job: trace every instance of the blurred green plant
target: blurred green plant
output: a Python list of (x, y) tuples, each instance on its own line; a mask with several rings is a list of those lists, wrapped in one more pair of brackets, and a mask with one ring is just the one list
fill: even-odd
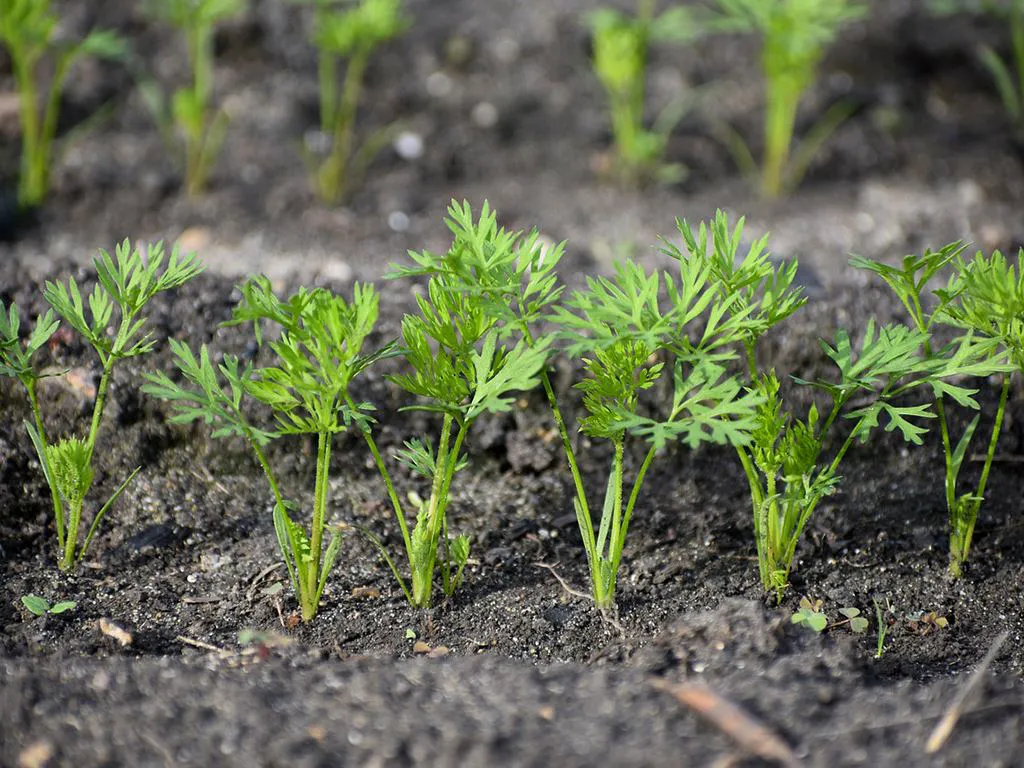
[[(105, 514), (141, 468), (134, 469), (97, 512), (80, 547), (79, 530), (86, 496), (95, 478), (92, 463), (113, 368), (118, 361), (143, 355), (157, 346), (151, 332), (142, 333), (147, 321), (143, 309), (156, 294), (180, 286), (203, 270), (193, 253), (181, 257), (175, 248), (162, 271), (165, 255), (162, 243), (147, 247), (133, 246), (126, 240), (116, 248), (116, 261), (104, 250), (92, 261), (99, 280), (85, 303), (74, 277), (66, 284), (47, 281), (43, 293), (51, 308), (37, 320), (26, 340), (20, 341), (20, 318), (16, 304), (8, 309), (0, 301), (0, 375), (18, 378), (28, 395), (34, 422), (25, 422), (51, 493), (58, 538), (60, 570), (67, 571), (83, 558)], [(44, 427), (36, 383), (45, 375), (36, 371), (33, 358), (59, 328), (59, 315), (96, 351), (103, 368), (95, 397), (89, 431), (84, 439), (72, 435), (52, 443)], [(115, 307), (120, 317), (113, 325)]]
[[(60, 17), (51, 6), (51, 0), (0, 0), (0, 41), (8, 52), (18, 92), (22, 146), (20, 174), (18, 188), (18, 204), (24, 209), (41, 205), (49, 190), (53, 158), (53, 146), (58, 125), (61, 95), (64, 83), (74, 64), (86, 55), (115, 59), (124, 56), (124, 42), (111, 31), (95, 30), (79, 41), (61, 40)], [(40, 65), (47, 60), (51, 68), (49, 81), (43, 84)]]
[(968, 13), (989, 15), (1009, 25), (1010, 51), (1008, 58), (1004, 58), (990, 45), (981, 45), (978, 50), (979, 60), (989, 73), (1018, 139), (1024, 140), (1024, 0), (930, 0), (929, 6), (933, 13), (940, 15), (950, 15), (958, 13)]
[(602, 8), (587, 14), (586, 20), (591, 29), (593, 45), (592, 67), (607, 96), (615, 149), (615, 173), (626, 184), (638, 184), (650, 180), (671, 183), (683, 180), (687, 170), (681, 163), (664, 163), (667, 141), (673, 129), (692, 107), (696, 98), (695, 91), (689, 91), (665, 106), (649, 129), (645, 128), (646, 85), (650, 45), (661, 43), (688, 43), (697, 39), (708, 31), (699, 14), (686, 7), (672, 7), (656, 15), (656, 0), (638, 0), (636, 15), (629, 15), (610, 8)]
[(716, 0), (721, 15), (715, 22), (716, 30), (732, 32), (754, 31), (762, 38), (761, 67), (765, 82), (764, 152), (760, 170), (747, 143), (731, 127), (723, 126), (722, 130), (741, 171), (751, 179), (756, 179), (763, 197), (772, 199), (788, 193), (797, 186), (823, 144), (852, 113), (852, 106), (841, 101), (829, 108), (809, 130), (797, 146), (793, 147), (797, 115), (801, 99), (815, 82), (818, 66), (828, 45), (833, 42), (843, 25), (866, 14), (868, 6), (858, 0)]
[(153, 80), (144, 77), (139, 84), (140, 90), (169, 146), (177, 146), (179, 140), (183, 144), (186, 193), (191, 197), (199, 196), (204, 190), (225, 138), (230, 115), (222, 108), (214, 108), (211, 104), (214, 87), (214, 29), (217, 24), (241, 14), (247, 7), (247, 0), (146, 0), (144, 7), (150, 16), (176, 27), (185, 37), (188, 63), (191, 69), (191, 83), (174, 91), (169, 98)]
[[(273, 516), (277, 541), (305, 622), (316, 617), (330, 571), (340, 551), (344, 526), (328, 524), (330, 458), (334, 437), (354, 425), (366, 429), (373, 406), (355, 402), (348, 391), (353, 380), (375, 362), (393, 352), (390, 344), (368, 353), (362, 352), (378, 318), (379, 297), (372, 285), (355, 284), (351, 302), (324, 289), (300, 289), (286, 300), (277, 299), (268, 277), (253, 277), (241, 286), (242, 297), (228, 325), (251, 323), (258, 343), (264, 344), (264, 326), (271, 326), (281, 334), (267, 344), (275, 359), (267, 367), (241, 366), (238, 357), (226, 354), (216, 367), (205, 344), (196, 356), (185, 342), (171, 341), (176, 366), (185, 383), (181, 385), (163, 373), (150, 374), (142, 391), (170, 402), (174, 411), (171, 423), (188, 423), (199, 420), (213, 426), (213, 438), (236, 436), (246, 439), (265, 475), (274, 498)], [(317, 447), (313, 505), (309, 530), (293, 518), (299, 504), (285, 497), (263, 449), (275, 439), (304, 435), (316, 436)], [(275, 427), (256, 426), (243, 406), (243, 400), (261, 404), (273, 414)], [(325, 532), (333, 533), (325, 549)]]
[[(326, 152), (304, 146), (304, 155), (314, 193), (324, 202), (335, 204), (342, 201), (360, 182), (373, 159), (393, 138), (398, 127), (395, 123), (372, 132), (357, 147), (356, 120), (367, 67), (372, 56), (382, 45), (403, 33), (412, 24), (404, 11), (404, 0), (356, 0), (355, 5), (343, 0), (290, 0), (314, 6), (312, 42), (318, 50), (320, 132), (326, 144)], [(344, 79), (339, 88), (338, 76), (339, 64), (347, 58)]]

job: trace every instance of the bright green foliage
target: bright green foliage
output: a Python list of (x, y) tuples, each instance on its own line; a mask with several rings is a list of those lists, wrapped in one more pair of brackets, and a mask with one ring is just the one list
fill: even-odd
[[(65, 81), (73, 65), (85, 55), (119, 59), (124, 53), (123, 41), (111, 32), (95, 30), (78, 42), (61, 40), (58, 31), (61, 19), (51, 5), (51, 0), (0, 0), (0, 40), (9, 55), (19, 95), (20, 123), (22, 139), (21, 170), (18, 191), (19, 206), (26, 208), (40, 205), (48, 193), (54, 141), (58, 124), (61, 92)], [(48, 63), (49, 81), (45, 86), (40, 81), (41, 63)]]
[(466, 436), (480, 414), (509, 411), (515, 393), (532, 389), (538, 384), (549, 353), (549, 341), (535, 342), (529, 335), (529, 322), (558, 297), (552, 271), (561, 249), (552, 254), (542, 251), (536, 232), (526, 237), (499, 227), (486, 201), (477, 220), (469, 204), (452, 203), (446, 222), (454, 237), (447, 254), (409, 253), (414, 265), (394, 268), (389, 277), (429, 276), (426, 295), (417, 295), (418, 314), (405, 316), (402, 326), (402, 352), (409, 371), (389, 378), (421, 401), (409, 408), (440, 414), (442, 422), (436, 451), (431, 442), (413, 439), (395, 457), (430, 482), (430, 496), (425, 502), (416, 494), (408, 495), (417, 517), (411, 531), (388, 469), (374, 442), (369, 425), (363, 425), (363, 433), (384, 482), (402, 533), (411, 576), (408, 584), (381, 543), (372, 536), (412, 606), (427, 607), (431, 604), (435, 570), (440, 570), (443, 594), (451, 595), (460, 582), (469, 553), (468, 537), (448, 535), (447, 515), (452, 479), (467, 462), (461, 451)]
[(978, 53), (981, 63), (988, 71), (1018, 138), (1024, 137), (1024, 0), (930, 0), (929, 5), (932, 12), (939, 14), (971, 13), (992, 15), (1009, 25), (1011, 54), (1005, 60), (989, 45), (980, 46)]
[[(314, 194), (327, 203), (339, 203), (358, 184), (373, 158), (393, 137), (397, 124), (375, 131), (357, 146), (355, 124), (366, 69), (372, 56), (382, 45), (403, 33), (411, 23), (404, 11), (404, 0), (358, 0), (354, 4), (342, 5), (336, 0), (291, 0), (315, 6), (313, 41), (318, 51), (321, 133), (330, 143), (325, 155), (307, 150), (306, 158)], [(341, 59), (347, 59), (344, 79), (339, 89), (338, 72)]]
[(748, 147), (738, 135), (729, 130), (730, 145), (742, 169), (753, 178), (758, 178), (762, 195), (767, 198), (775, 198), (795, 188), (821, 146), (850, 113), (849, 105), (838, 104), (824, 114), (810, 130), (800, 145), (793, 152), (793, 137), (800, 100), (815, 82), (818, 66), (828, 45), (832, 43), (842, 25), (866, 14), (867, 6), (857, 0), (716, 0), (722, 14), (717, 27), (729, 31), (754, 31), (763, 38), (761, 64), (765, 82), (764, 154), (760, 172)]
[(76, 608), (77, 603), (73, 601), (61, 601), (51, 605), (46, 599), (34, 594), (21, 596), (21, 602), (26, 609), (36, 616), (42, 616), (46, 614), (57, 615)]
[[(748, 445), (761, 398), (756, 392), (743, 392), (741, 383), (723, 365), (736, 356), (727, 346), (741, 343), (751, 310), (732, 307), (737, 297), (719, 293), (712, 280), (712, 266), (701, 259), (680, 259), (678, 275), (647, 271), (630, 261), (617, 265), (614, 276), (588, 278), (586, 290), (576, 292), (551, 315), (568, 345), (568, 354), (582, 358), (587, 376), (575, 386), (583, 392), (583, 405), (588, 415), (581, 420), (580, 428), (587, 436), (612, 441), (613, 456), (598, 529), (594, 529), (589, 503), (572, 446), (555, 402), (553, 406), (575, 483), (575, 509), (590, 568), (594, 600), (603, 609), (613, 608), (616, 581), (628, 528), (645, 476), (658, 451), (669, 441), (681, 441), (693, 448), (704, 442)], [(641, 393), (653, 386), (667, 368), (673, 375), (673, 400), (654, 415), (641, 408)], [(625, 446), (630, 437), (642, 439), (651, 444), (635, 477), (625, 502)]]
[(888, 598), (882, 597), (872, 597), (875, 609), (876, 623), (876, 650), (875, 659), (882, 659), (885, 649), (885, 639), (889, 628), (895, 620), (892, 604)]
[[(1024, 326), (1020, 318), (1024, 308), (1024, 285), (1016, 279), (1014, 269), (998, 251), (988, 258), (978, 254), (970, 263), (963, 258), (964, 246), (958, 242), (938, 250), (905, 257), (899, 267), (857, 257), (850, 262), (853, 266), (872, 271), (881, 277), (905, 306), (914, 329), (925, 336), (925, 351), (943, 377), (987, 377), (999, 374), (1004, 378), (1000, 403), (990, 437), (986, 459), (977, 489), (958, 495), (957, 481), (979, 422), (980, 414), (972, 419), (958, 441), (953, 445), (945, 402), (947, 397), (962, 407), (979, 410), (979, 406), (973, 395), (977, 392), (938, 378), (931, 383), (943, 443), (945, 466), (945, 495), (951, 530), (950, 574), (959, 577), (968, 553), (1002, 423), (1009, 391), (1010, 371), (1024, 369)], [(952, 344), (937, 347), (932, 338), (936, 327), (951, 326), (966, 332)], [(949, 267), (953, 270), (946, 287), (931, 291), (935, 298), (932, 307), (926, 306), (926, 291), (930, 282)]]
[(667, 140), (672, 130), (693, 104), (693, 94), (689, 93), (665, 107), (649, 131), (644, 126), (646, 80), (650, 44), (663, 42), (688, 43), (707, 33), (706, 26), (692, 8), (672, 7), (655, 16), (655, 0), (638, 0), (637, 15), (631, 16), (610, 8), (602, 8), (588, 14), (587, 19), (593, 33), (593, 69), (607, 95), (615, 145), (618, 174), (624, 182), (635, 184), (652, 179), (668, 182), (680, 181), (687, 171), (683, 165), (663, 163)]
[[(893, 402), (914, 388), (949, 374), (948, 366), (925, 356), (923, 348), (928, 335), (899, 325), (879, 328), (870, 320), (858, 350), (846, 331), (838, 331), (834, 347), (822, 341), (822, 348), (839, 369), (839, 381), (804, 382), (822, 390), (832, 401), (823, 418), (814, 405), (802, 420), (784, 410), (779, 380), (773, 370), (762, 372), (756, 362), (757, 343), (767, 331), (796, 312), (806, 302), (795, 282), (797, 263), (774, 263), (768, 254), (766, 238), (758, 239), (741, 255), (743, 220), (731, 229), (727, 217), (719, 211), (713, 222), (695, 231), (684, 222), (678, 224), (686, 251), (671, 246), (665, 251), (693, 269), (707, 269), (710, 288), (722, 303), (720, 322), (739, 325), (733, 338), (746, 353), (748, 392), (759, 399), (749, 441), (734, 443), (750, 487), (760, 576), (766, 590), (775, 590), (780, 600), (787, 585), (798, 542), (817, 505), (838, 484), (838, 466), (855, 439), (865, 440), (883, 417), (888, 431), (899, 429), (904, 439), (918, 444), (924, 431), (920, 420), (934, 417), (925, 406), (899, 406)], [(826, 439), (839, 417), (855, 421), (842, 446), (830, 462), (821, 460)], [(867, 399), (868, 403), (851, 411), (850, 404)]]
[(188, 61), (191, 68), (191, 84), (175, 90), (168, 101), (152, 83), (144, 83), (143, 93), (155, 114), (158, 124), (168, 140), (173, 140), (172, 125), (176, 127), (184, 146), (185, 184), (187, 193), (191, 198), (202, 193), (225, 137), (230, 116), (222, 109), (216, 109), (211, 104), (213, 92), (214, 27), (219, 23), (238, 15), (246, 9), (246, 0), (149, 0), (144, 6), (150, 15), (179, 29), (185, 37)]
[[(61, 570), (69, 570), (84, 556), (102, 518), (140, 469), (136, 468), (97, 511), (83, 543), (79, 546), (79, 530), (85, 499), (93, 480), (92, 460), (112, 371), (118, 360), (146, 354), (157, 345), (150, 332), (143, 333), (147, 320), (143, 313), (146, 304), (158, 293), (178, 287), (203, 270), (193, 254), (180, 257), (176, 248), (167, 260), (161, 243), (146, 248), (134, 247), (126, 240), (116, 248), (116, 260), (104, 250), (92, 261), (99, 281), (85, 301), (75, 280), (45, 283), (44, 296), (51, 307), (37, 322), (23, 345), (19, 340), (20, 320), (16, 305), (7, 310), (0, 302), (0, 374), (18, 378), (27, 390), (34, 423), (25, 422), (50, 489), (58, 537)], [(52, 443), (44, 428), (36, 385), (41, 375), (36, 372), (31, 359), (60, 326), (55, 313), (76, 330), (98, 354), (102, 368), (89, 431), (84, 439), (72, 435)]]
[[(355, 284), (351, 302), (324, 289), (300, 289), (285, 301), (276, 298), (268, 278), (255, 276), (241, 287), (242, 296), (230, 324), (252, 323), (258, 340), (263, 344), (263, 326), (267, 323), (280, 329), (278, 340), (267, 343), (274, 356), (274, 364), (264, 367), (240, 366), (238, 358), (228, 355), (215, 367), (204, 344), (197, 358), (185, 343), (171, 341), (176, 366), (188, 384), (180, 385), (162, 373), (149, 375), (144, 391), (171, 402), (175, 412), (171, 422), (184, 423), (201, 420), (214, 426), (213, 437), (241, 436), (247, 440), (265, 474), (275, 499), (274, 520), (278, 542), (305, 622), (316, 616), (329, 573), (341, 547), (341, 527), (335, 530), (325, 550), (323, 540), (328, 524), (328, 474), (333, 436), (356, 424), (362, 431), (369, 428), (371, 404), (354, 402), (349, 390), (353, 379), (376, 361), (393, 353), (391, 344), (366, 354), (363, 349), (378, 317), (379, 298), (372, 286)], [(263, 450), (271, 440), (293, 435), (316, 435), (317, 462), (310, 530), (292, 518), (299, 505), (284, 496)], [(264, 405), (274, 416), (275, 426), (256, 427), (243, 411), (243, 399)]]

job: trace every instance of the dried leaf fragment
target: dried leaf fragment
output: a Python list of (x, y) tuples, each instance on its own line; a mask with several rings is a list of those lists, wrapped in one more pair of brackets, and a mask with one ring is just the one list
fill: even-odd
[(111, 621), (105, 618), (101, 618), (98, 623), (101, 633), (116, 640), (123, 648), (129, 645), (133, 642), (133, 636), (128, 631)]

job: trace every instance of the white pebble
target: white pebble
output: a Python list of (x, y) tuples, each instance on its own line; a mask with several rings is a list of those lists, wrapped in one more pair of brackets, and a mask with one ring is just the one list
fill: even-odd
[(454, 84), (451, 78), (445, 73), (441, 71), (435, 71), (428, 76), (425, 83), (426, 90), (429, 95), (435, 98), (442, 98), (451, 94), (454, 88)]
[(499, 115), (497, 108), (489, 102), (483, 101), (474, 106), (471, 115), (473, 122), (478, 126), (482, 128), (492, 128), (497, 124)]
[(403, 211), (393, 211), (388, 216), (387, 222), (390, 229), (396, 232), (403, 232), (409, 229), (410, 222), (409, 217)]
[(411, 161), (419, 158), (423, 155), (424, 147), (424, 143), (423, 139), (419, 134), (409, 131), (403, 131), (395, 139), (393, 145), (396, 152), (402, 159)]

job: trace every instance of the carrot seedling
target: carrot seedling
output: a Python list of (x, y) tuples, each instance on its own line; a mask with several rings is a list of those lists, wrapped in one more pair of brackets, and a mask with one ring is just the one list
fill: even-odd
[[(391, 344), (365, 354), (363, 348), (377, 320), (379, 299), (372, 285), (355, 285), (351, 302), (324, 289), (300, 289), (285, 301), (276, 298), (268, 278), (254, 277), (241, 286), (242, 297), (229, 324), (252, 323), (258, 343), (264, 343), (263, 328), (267, 324), (281, 331), (276, 341), (266, 342), (274, 357), (273, 364), (264, 367), (242, 366), (237, 357), (227, 355), (215, 366), (204, 344), (197, 357), (185, 343), (171, 340), (175, 364), (186, 383), (179, 384), (163, 373), (149, 375), (144, 392), (172, 402), (174, 424), (201, 420), (213, 426), (213, 437), (240, 436), (247, 441), (264, 473), (274, 498), (273, 520), (278, 543), (304, 621), (311, 621), (317, 613), (332, 565), (340, 551), (342, 527), (328, 524), (329, 470), (333, 437), (357, 424), (363, 429), (370, 419), (371, 405), (354, 401), (349, 391), (352, 380), (377, 360), (392, 353)], [(299, 504), (285, 496), (264, 450), (274, 439), (310, 435), (318, 443), (312, 507), (308, 529), (295, 519)], [(261, 404), (273, 414), (274, 426), (257, 426), (243, 407), (243, 400)], [(325, 548), (325, 533), (332, 533)]]
[(466, 437), (479, 415), (511, 410), (514, 393), (535, 389), (549, 354), (549, 340), (534, 341), (505, 302), (513, 300), (526, 317), (534, 316), (556, 296), (536, 233), (525, 239), (497, 226), (496, 216), (485, 202), (477, 220), (469, 204), (452, 203), (447, 224), (454, 237), (447, 254), (409, 253), (414, 265), (393, 268), (389, 278), (428, 276), (427, 292), (416, 296), (418, 311), (403, 318), (401, 351), (409, 370), (388, 378), (419, 401), (406, 410), (423, 410), (442, 417), (437, 443), (413, 438), (395, 458), (429, 482), (429, 496), (425, 500), (416, 495), (408, 496), (415, 515), (415, 525), (411, 528), (386, 464), (375, 443), (369, 423), (360, 425), (385, 486), (402, 534), (410, 575), (407, 581), (382, 543), (371, 535), (410, 603), (416, 607), (430, 607), (436, 570), (440, 572), (442, 592), (449, 597), (461, 581), (469, 550), (468, 536), (449, 536), (447, 514), (454, 475), (468, 463), (461, 451)]
[[(320, 137), (326, 149), (322, 152), (306, 147), (304, 154), (314, 193), (325, 202), (334, 204), (342, 201), (360, 181), (370, 163), (395, 135), (397, 124), (387, 126), (372, 133), (357, 145), (356, 119), (367, 67), (373, 55), (381, 46), (403, 33), (411, 23), (404, 12), (403, 0), (360, 0), (349, 7), (340, 7), (336, 0), (291, 0), (314, 6), (314, 31), (311, 40), (318, 50)], [(339, 63), (347, 58), (344, 78), (339, 88), (338, 80)]]
[[(110, 31), (95, 30), (79, 41), (61, 40), (59, 30), (61, 19), (51, 5), (51, 0), (0, 0), (0, 40), (9, 55), (17, 89), (22, 144), (21, 163), (18, 191), (18, 203), (21, 208), (32, 208), (42, 203), (49, 189), (54, 143), (57, 131), (63, 84), (75, 63), (83, 57), (121, 58), (125, 50), (123, 41)], [(48, 64), (49, 82), (42, 86), (40, 75), (44, 61)]]
[[(51, 494), (58, 540), (60, 570), (70, 570), (85, 555), (103, 517), (139, 471), (136, 467), (95, 514), (84, 540), (79, 544), (79, 531), (86, 497), (94, 480), (92, 462), (112, 374), (117, 361), (145, 354), (154, 348), (157, 342), (145, 328), (144, 306), (158, 293), (178, 287), (203, 270), (193, 253), (182, 257), (175, 248), (163, 269), (165, 256), (162, 243), (147, 248), (133, 247), (127, 240), (116, 248), (116, 261), (104, 250), (92, 261), (99, 281), (84, 302), (76, 280), (46, 282), (43, 294), (51, 309), (38, 319), (24, 344), (19, 340), (20, 318), (15, 304), (8, 310), (0, 301), (0, 374), (17, 378), (26, 389), (34, 421), (24, 422), (34, 445)], [(43, 375), (35, 370), (32, 358), (59, 328), (58, 315), (81, 335), (99, 356), (102, 372), (96, 392), (89, 432), (82, 438), (72, 435), (53, 442), (44, 426), (36, 384)], [(113, 324), (116, 308), (118, 323)]]
[(752, 179), (757, 179), (763, 197), (771, 199), (787, 193), (796, 187), (822, 145), (851, 114), (851, 105), (840, 102), (832, 107), (811, 127), (795, 150), (793, 146), (799, 105), (803, 97), (815, 82), (818, 66), (828, 45), (833, 42), (843, 25), (864, 15), (868, 6), (856, 0), (716, 0), (722, 15), (715, 25), (723, 31), (755, 31), (762, 39), (761, 66), (765, 84), (765, 110), (763, 134), (764, 152), (760, 170), (747, 143), (732, 128), (725, 128), (727, 143), (742, 171)]
[(228, 112), (211, 106), (214, 87), (214, 29), (217, 24), (243, 13), (247, 0), (148, 0), (144, 7), (150, 15), (179, 29), (185, 38), (188, 63), (191, 69), (191, 83), (174, 91), (169, 100), (148, 79), (142, 82), (142, 93), (168, 143), (175, 142), (173, 127), (177, 127), (184, 149), (185, 185), (189, 198), (202, 194), (224, 140), (229, 120)]
[(626, 183), (635, 184), (650, 180), (670, 183), (682, 180), (687, 173), (684, 165), (663, 163), (668, 136), (694, 103), (694, 92), (688, 92), (665, 107), (649, 129), (645, 127), (646, 83), (651, 45), (664, 42), (687, 43), (697, 39), (708, 31), (693, 9), (677, 6), (656, 14), (656, 0), (638, 0), (637, 12), (632, 16), (610, 8), (602, 8), (588, 14), (586, 18), (592, 32), (593, 53), (592, 67), (606, 94), (614, 143), (617, 175)]
[[(998, 408), (989, 439), (985, 460), (977, 487), (966, 493), (958, 493), (958, 479), (980, 420), (980, 414), (973, 417), (954, 446), (946, 400), (977, 411), (980, 407), (974, 396), (978, 392), (940, 379), (931, 382), (942, 441), (945, 466), (945, 496), (950, 525), (950, 575), (960, 577), (966, 561), (1005, 414), (1012, 371), (1024, 369), (1024, 346), (1020, 316), (1024, 311), (1024, 280), (1017, 280), (1014, 269), (998, 251), (988, 258), (979, 253), (969, 262), (962, 257), (966, 246), (955, 242), (937, 251), (927, 250), (922, 256), (905, 256), (899, 268), (856, 256), (850, 264), (873, 272), (884, 280), (906, 309), (913, 327), (925, 336), (925, 351), (949, 376), (983, 378), (1000, 375), (1002, 384)], [(932, 339), (937, 327), (945, 325), (966, 332), (953, 344), (938, 347)], [(945, 287), (933, 290), (934, 302), (928, 302), (925, 292), (930, 282), (949, 266), (954, 270)]]
[[(749, 445), (761, 396), (744, 390), (739, 379), (727, 372), (726, 366), (736, 355), (733, 349), (748, 321), (745, 312), (728, 312), (736, 297), (717, 293), (707, 263), (681, 259), (678, 274), (649, 272), (629, 260), (616, 266), (613, 277), (588, 278), (586, 290), (577, 291), (551, 314), (560, 337), (568, 341), (567, 354), (582, 361), (586, 375), (578, 385), (587, 414), (580, 422), (580, 430), (589, 437), (610, 441), (613, 453), (597, 529), (592, 521), (592, 506), (580, 472), (573, 445), (553, 393), (548, 390), (575, 487), (574, 507), (589, 565), (594, 601), (603, 610), (613, 609), (617, 577), (628, 530), (646, 474), (657, 454), (670, 442), (681, 441), (692, 449), (703, 443)], [(641, 396), (668, 370), (672, 378), (672, 399), (652, 415), (641, 404)], [(637, 437), (649, 446), (627, 492), (626, 444)]]

